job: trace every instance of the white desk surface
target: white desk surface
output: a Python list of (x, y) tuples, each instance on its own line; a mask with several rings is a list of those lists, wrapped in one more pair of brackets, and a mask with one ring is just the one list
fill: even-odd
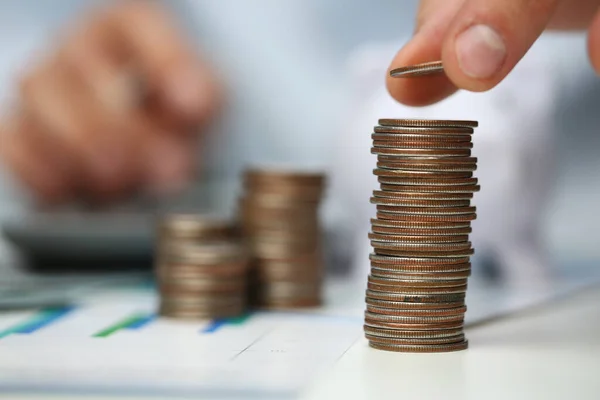
[[(594, 288), (528, 312), (473, 326), (465, 331), (471, 344), (468, 351), (442, 354), (402, 354), (371, 350), (364, 339), (359, 339), (335, 364), (333, 368), (319, 377), (304, 393), (303, 400), (358, 399), (433, 399), (437, 400), (466, 399), (542, 399), (546, 400), (561, 399), (600, 399), (600, 288)], [(61, 395), (48, 396), (13, 393), (0, 394), (0, 398), (16, 400), (81, 399), (80, 395)], [(107, 399), (107, 397), (85, 396), (89, 400)], [(130, 400), (140, 397), (121, 397)]]
[(600, 287), (535, 311), (466, 329), (471, 348), (464, 352), (433, 355), (389, 353), (369, 350), (366, 340), (361, 340), (342, 357), (330, 375), (321, 377), (304, 398), (312, 400), (341, 399), (347, 400), (362, 399), (468, 399), (500, 399), (504, 400), (533, 399), (551, 400), (556, 399), (600, 399)]

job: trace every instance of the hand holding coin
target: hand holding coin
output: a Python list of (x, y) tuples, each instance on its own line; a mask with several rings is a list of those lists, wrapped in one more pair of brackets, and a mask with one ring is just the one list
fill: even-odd
[(411, 65), (433, 60), (442, 60), (446, 76), (432, 77), (426, 80), (399, 80), (388, 76), (387, 84), (392, 97), (406, 105), (421, 106), (431, 104), (446, 98), (459, 88), (479, 92), (491, 89), (506, 77), (545, 29), (587, 29), (590, 60), (596, 71), (600, 74), (600, 0), (422, 0), (417, 17), (417, 28), (414, 37), (397, 54), (390, 69), (405, 65)]

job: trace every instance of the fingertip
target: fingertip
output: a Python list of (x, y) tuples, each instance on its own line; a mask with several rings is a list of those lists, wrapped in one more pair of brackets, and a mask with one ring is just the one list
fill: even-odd
[(40, 204), (51, 205), (60, 203), (69, 199), (72, 194), (71, 181), (58, 170), (56, 161), (52, 156), (30, 132), (31, 127), (20, 120), (5, 121), (0, 132), (0, 140), (3, 144), (0, 148), (0, 162), (28, 189), (35, 195), (36, 201)]
[(107, 144), (96, 140), (93, 148), (87, 149), (87, 155), (86, 162), (89, 168), (92, 179), (90, 181), (90, 190), (95, 193), (99, 197), (114, 197), (123, 191), (131, 179), (130, 177), (131, 173), (125, 149), (114, 143)]
[(428, 106), (443, 100), (455, 93), (458, 90), (446, 76), (428, 76), (409, 78), (393, 78), (388, 76), (387, 81), (388, 90), (394, 99), (407, 106), (418, 107)]
[(194, 115), (198, 110), (203, 101), (200, 82), (197, 73), (190, 68), (173, 68), (165, 74), (164, 81), (164, 88), (166, 99), (172, 109), (177, 112), (186, 115)]
[(439, 59), (439, 53), (436, 55), (436, 49), (428, 45), (432, 42), (426, 37), (427, 33), (419, 33), (403, 48), (396, 55), (386, 76), (386, 86), (391, 96), (396, 100), (404, 105), (417, 107), (430, 105), (444, 99), (453, 94), (457, 90), (454, 84), (444, 75), (429, 75), (420, 77), (404, 78), (395, 78), (390, 76), (389, 71), (392, 69), (404, 66), (414, 65), (429, 61), (434, 61)]
[(200, 67), (188, 66), (178, 66), (169, 69), (164, 75), (163, 82), (163, 89), (168, 108), (177, 115), (189, 121), (195, 122), (203, 120), (212, 113), (218, 100), (218, 91), (216, 82), (211, 75)]
[(463, 4), (450, 26), (442, 47), (442, 58), (447, 75), (458, 88), (478, 92), (490, 90), (497, 85), (508, 75), (546, 28), (557, 7), (559, 0), (540, 0), (536, 1), (508, 0), (492, 2), (485, 0), (469, 0)]
[(592, 23), (589, 30), (588, 43), (588, 50), (590, 61), (594, 69), (599, 76), (600, 74), (600, 9), (596, 14)]
[(157, 195), (177, 192), (184, 188), (191, 178), (193, 166), (193, 147), (184, 137), (175, 135), (170, 135), (163, 133), (156, 134), (147, 142), (146, 159), (146, 187), (149, 192)]
[(504, 69), (507, 59), (507, 49), (504, 38), (495, 28), (485, 24), (479, 24), (466, 27), (446, 39), (442, 49), (442, 57), (445, 73), (455, 86), (469, 91), (478, 92), (489, 90), (498, 84), (508, 72)]

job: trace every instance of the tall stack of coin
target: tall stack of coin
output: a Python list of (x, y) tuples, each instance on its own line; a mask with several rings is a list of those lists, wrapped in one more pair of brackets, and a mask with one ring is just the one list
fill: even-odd
[(242, 315), (246, 307), (246, 297), (248, 257), (243, 245), (236, 237), (234, 228), (230, 222), (199, 215), (182, 215), (168, 215), (161, 223), (158, 231), (156, 259), (156, 274), (160, 297), (159, 314), (165, 317), (184, 319), (201, 319), (231, 317)]
[(316, 306), (321, 305), (323, 273), (323, 265), (321, 247), (321, 236), (318, 211), (324, 188), (325, 180), (321, 173), (294, 172), (278, 170), (250, 170), (245, 173), (244, 182), (245, 193), (239, 202), (243, 229), (253, 260), (252, 266), (253, 270), (251, 294), (253, 304), (263, 308), (291, 308)]
[[(470, 257), (474, 251), (469, 240), (470, 222), (476, 218), (475, 209), (471, 204), (473, 193), (479, 190), (477, 179), (473, 177), (477, 161), (471, 154), (473, 130), (478, 124), (474, 121), (399, 119), (382, 119), (374, 129), (372, 153), (377, 154), (377, 167), (374, 171), (380, 184), (380, 190), (374, 190), (371, 200), (377, 207), (376, 218), (371, 221), (372, 231), (369, 235), (374, 252), (370, 256), (371, 268), (366, 295), (365, 334), (371, 347), (383, 350), (407, 352), (442, 352), (466, 349), (468, 344), (463, 332), (467, 279), (470, 274)], [(392, 76), (413, 76), (442, 71), (441, 62), (393, 70)]]

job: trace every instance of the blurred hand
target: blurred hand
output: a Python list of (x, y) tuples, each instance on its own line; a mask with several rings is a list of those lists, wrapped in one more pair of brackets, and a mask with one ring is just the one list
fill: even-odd
[(417, 18), (417, 28), (414, 37), (394, 58), (391, 68), (395, 68), (427, 61), (442, 60), (447, 75), (424, 80), (416, 79), (396, 79), (388, 77), (387, 83), (389, 91), (394, 98), (407, 105), (420, 106), (435, 103), (454, 93), (458, 88), (474, 91), (485, 91), (494, 87), (506, 77), (546, 28), (573, 29), (588, 29), (588, 47), (591, 63), (600, 75), (600, 0), (422, 0)]
[(218, 85), (210, 70), (192, 51), (165, 12), (152, 2), (126, 1), (111, 9), (93, 15), (69, 31), (58, 45), (24, 74), (21, 81), (20, 100), (11, 114), (0, 123), (0, 155), (8, 166), (45, 202), (57, 202), (79, 198), (93, 202), (104, 202), (118, 199), (135, 191), (163, 192), (179, 188), (191, 177), (198, 138), (196, 133), (216, 114), (219, 103)]

